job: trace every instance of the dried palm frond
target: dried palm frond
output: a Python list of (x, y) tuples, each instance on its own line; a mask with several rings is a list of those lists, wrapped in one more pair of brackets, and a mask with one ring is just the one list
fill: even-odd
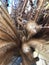
[[(7, 65), (9, 62), (11, 58), (13, 55), (16, 55), (17, 56), (18, 51), (20, 51), (18, 55), (21, 55), (22, 51), (20, 51), (21, 50), (21, 45), (22, 44), (20, 40), (19, 35), (18, 35), (18, 31), (16, 30), (16, 27), (13, 21), (11, 19), (9, 15), (7, 12), (4, 8), (3, 6), (0, 6), (0, 65)], [(22, 56), (24, 56), (23, 54)], [(20, 53), (21, 52), (21, 53)]]
[[(40, 4), (40, 2), (39, 0), (40, 6), (37, 8), (39, 8), (39, 12), (37, 9), (37, 12), (35, 16), (35, 20), (32, 21), (32, 20), (26, 23), (25, 27), (24, 25), (25, 33), (27, 29), (27, 33), (25, 34), (27, 34), (26, 36), (23, 32), (22, 34), (22, 29), (21, 31), (17, 29), (17, 26), (16, 26), (14, 21), (12, 20), (10, 16), (6, 10), (3, 6), (2, 4), (0, 7), (0, 65), (7, 65), (11, 60), (13, 56), (17, 56), (15, 57), (21, 56), (23, 60), (22, 61), (22, 65), (30, 65), (34, 63), (36, 63), (37, 60), (38, 59), (33, 57), (33, 52), (37, 49), (39, 53), (43, 55), (44, 56), (46, 61), (49, 61), (49, 28), (41, 27), (39, 27), (41, 26), (37, 24), (36, 20), (38, 20), (38, 16), (39, 16), (40, 9), (43, 3), (43, 0), (42, 0)], [(49, 15), (48, 14), (45, 16), (43, 16), (42, 25), (43, 26), (49, 26)], [(24, 3), (23, 9), (25, 8), (26, 4), (26, 0), (25, 1), (25, 5)], [(28, 40), (28, 37), (30, 34), (32, 37), (31, 39), (30, 36)], [(22, 11), (21, 15), (22, 14), (24, 10)], [(22, 19), (21, 16), (20, 19)], [(39, 20), (38, 23), (40, 23)], [(31, 25), (31, 29), (30, 26), (29, 25)], [(29, 34), (28, 33), (29, 31)]]

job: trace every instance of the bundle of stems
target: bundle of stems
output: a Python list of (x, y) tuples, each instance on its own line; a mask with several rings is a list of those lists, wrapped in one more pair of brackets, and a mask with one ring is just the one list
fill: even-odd
[[(2, 4), (0, 7), (0, 65), (8, 65), (9, 61), (10, 63), (13, 56), (19, 57), (20, 55), (22, 58), (22, 63), (20, 64), (25, 65), (30, 65), (36, 63), (37, 60), (38, 62), (38, 58), (36, 57), (35, 59), (33, 56), (34, 51), (37, 49), (39, 52), (41, 54), (45, 57), (46, 61), (49, 61), (49, 51), (48, 53), (49, 49), (49, 27), (48, 29), (49, 25), (49, 13), (43, 14), (43, 12), (42, 14), (43, 10), (41, 10), (42, 6), (43, 6), (44, 0), (38, 0), (38, 1), (37, 5), (38, 3), (37, 10), (35, 15), (35, 19), (33, 20), (29, 20), (24, 26), (23, 23), (23, 14), (26, 6), (27, 0), (24, 0), (24, 6), (22, 8), (21, 15), (16, 17), (18, 24), (18, 25), (22, 25), (19, 27), (24, 28), (20, 30), (21, 29), (17, 29), (16, 22), (14, 22), (6, 10)], [(31, 1), (30, 1), (31, 3), (33, 2)], [(22, 32), (23, 30), (23, 34)], [(25, 34), (24, 32), (25, 30)], [(39, 15), (40, 14), (42, 15)], [(22, 21), (22, 24), (21, 23)]]

